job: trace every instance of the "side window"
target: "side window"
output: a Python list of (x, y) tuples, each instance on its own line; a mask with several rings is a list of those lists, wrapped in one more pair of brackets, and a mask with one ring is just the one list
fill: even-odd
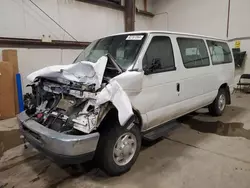
[(169, 37), (161, 36), (154, 36), (151, 41), (143, 59), (143, 66), (144, 70), (150, 71), (150, 73), (155, 73), (159, 72), (175, 70), (174, 56), (173, 53), (172, 45), (171, 41)]
[(208, 40), (207, 43), (207, 44), (209, 48), (212, 61), (213, 66), (214, 65), (218, 64), (231, 63), (232, 61), (232, 57), (228, 44), (223, 42), (212, 41)]
[(205, 43), (202, 39), (184, 38), (177, 38), (177, 40), (180, 50), (184, 66), (186, 67), (184, 68), (193, 68), (197, 67), (208, 66), (210, 65), (209, 58), (207, 50)]

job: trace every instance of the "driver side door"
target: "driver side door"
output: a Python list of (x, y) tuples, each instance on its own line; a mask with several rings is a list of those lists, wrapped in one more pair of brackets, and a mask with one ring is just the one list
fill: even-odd
[(174, 52), (172, 44), (173, 42), (169, 36), (159, 35), (152, 35), (150, 43), (143, 58), (142, 64), (144, 72), (142, 87), (142, 94), (145, 101), (144, 106), (145, 113), (147, 116), (147, 125), (142, 129), (146, 130), (150, 129), (170, 120), (176, 117), (178, 113), (178, 106), (180, 90), (181, 90), (179, 82), (178, 67), (175, 62)]

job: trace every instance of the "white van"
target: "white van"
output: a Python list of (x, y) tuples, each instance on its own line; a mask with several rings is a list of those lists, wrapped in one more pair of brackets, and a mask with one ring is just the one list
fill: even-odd
[(188, 113), (203, 107), (208, 107), (211, 114), (217, 116), (222, 114), (227, 104), (231, 104), (231, 95), (234, 79), (234, 62), (231, 51), (226, 41), (210, 37), (180, 33), (157, 31), (140, 31), (113, 35), (94, 41), (78, 56), (73, 64), (65, 66), (53, 66), (32, 73), (29, 77), (32, 82), (33, 94), (36, 100), (32, 100), (27, 110), (18, 115), (21, 131), (27, 141), (39, 150), (58, 162), (74, 164), (93, 159), (110, 175), (119, 175), (129, 170), (134, 163), (139, 153), (141, 145), (141, 139), (153, 140), (160, 137), (176, 125), (175, 119)]

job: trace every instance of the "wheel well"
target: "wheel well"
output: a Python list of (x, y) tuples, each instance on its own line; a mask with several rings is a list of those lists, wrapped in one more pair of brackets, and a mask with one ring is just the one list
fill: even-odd
[[(101, 123), (100, 124), (98, 128), (98, 130), (104, 129), (105, 125), (109, 125), (113, 123), (112, 122), (116, 121), (120, 121), (118, 119), (118, 110), (114, 107), (113, 106), (105, 116)], [(139, 111), (134, 109), (133, 110), (135, 117), (135, 124), (139, 127), (140, 131), (142, 127), (142, 119)]]
[(141, 131), (143, 123), (142, 118), (139, 111), (135, 109), (133, 109), (133, 111), (135, 115), (135, 122), (136, 124), (139, 128)]
[(231, 98), (230, 91), (229, 87), (227, 83), (225, 83), (221, 85), (219, 89), (224, 89), (226, 93), (226, 100), (227, 104), (231, 104)]
[(229, 86), (227, 85), (229, 84), (225, 83), (221, 85), (220, 88), (227, 88)]

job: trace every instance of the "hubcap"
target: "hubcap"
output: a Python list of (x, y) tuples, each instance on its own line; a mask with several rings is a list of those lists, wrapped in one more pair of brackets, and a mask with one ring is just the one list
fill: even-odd
[(219, 106), (218, 106), (221, 112), (222, 111), (223, 111), (225, 107), (226, 103), (226, 100), (225, 95), (221, 94), (219, 98), (218, 103)]
[(119, 137), (115, 144), (113, 151), (113, 158), (116, 164), (120, 166), (123, 166), (129, 163), (132, 159), (135, 154), (137, 146), (137, 141), (135, 136), (131, 133), (125, 133)]

